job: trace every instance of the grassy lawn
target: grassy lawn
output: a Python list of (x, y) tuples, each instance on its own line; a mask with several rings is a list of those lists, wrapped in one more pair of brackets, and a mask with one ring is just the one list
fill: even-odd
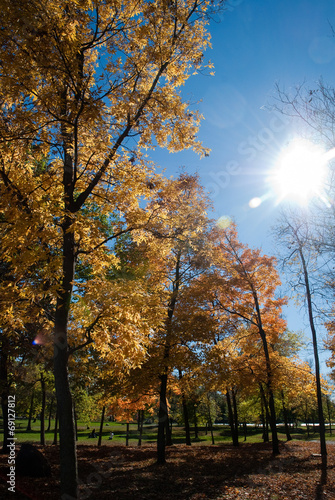
[[(105, 422), (103, 427), (102, 438), (103, 445), (126, 445), (127, 424), (123, 422)], [(27, 419), (16, 419), (16, 425), (15, 436), (18, 442), (32, 442), (39, 443), (40, 439), (40, 421), (37, 420), (31, 424), (32, 430), (27, 433)], [(90, 422), (89, 424), (78, 422), (78, 442), (84, 444), (89, 444), (93, 445), (97, 442), (98, 438), (88, 438), (88, 437), (93, 428), (98, 436), (100, 422)], [(290, 428), (292, 439), (296, 440), (313, 441), (319, 439), (319, 434), (310, 427), (309, 437), (306, 427)], [(225, 425), (216, 425), (213, 429), (215, 444), (221, 444), (225, 443), (230, 444), (231, 438), (229, 426)], [(157, 424), (145, 424), (143, 429), (142, 440), (142, 444), (155, 444), (157, 436)], [(198, 432), (198, 439), (194, 438), (194, 429), (191, 430), (192, 443), (197, 444), (212, 444), (211, 433), (203, 427), (199, 427)], [(247, 432), (247, 443), (258, 443), (263, 441), (261, 428), (259, 428), (249, 426)], [(181, 444), (185, 443), (185, 432), (183, 427), (174, 425), (173, 424), (172, 433), (173, 444)], [(137, 428), (137, 423), (130, 423), (129, 428), (128, 443), (133, 446), (138, 444), (139, 434)], [(45, 436), (46, 444), (52, 444), (54, 437), (54, 429), (55, 421), (51, 420), (51, 431), (45, 431)], [(286, 437), (283, 426), (278, 425), (278, 436), (281, 441), (286, 441)], [(326, 436), (328, 440), (335, 440), (335, 429), (331, 435), (328, 430)], [(244, 442), (244, 436), (241, 428), (240, 435), (240, 441)], [(114, 433), (113, 440), (109, 440), (110, 432)], [(47, 420), (45, 423), (45, 430), (48, 426)], [(0, 422), (0, 432), (2, 427)]]

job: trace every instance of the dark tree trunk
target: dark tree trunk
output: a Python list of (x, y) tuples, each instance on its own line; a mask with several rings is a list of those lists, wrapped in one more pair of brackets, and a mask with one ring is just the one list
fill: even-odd
[(172, 441), (172, 420), (170, 423), (170, 418), (168, 417), (166, 421), (166, 446), (172, 446), (173, 442)]
[(293, 440), (292, 439), (289, 428), (288, 421), (286, 406), (285, 407), (284, 393), (282, 389), (281, 393), (282, 403), (283, 412), (284, 422), (286, 437), (287, 441)]
[(325, 432), (325, 426), (322, 401), (322, 392), (320, 374), (320, 369), (317, 340), (317, 335), (314, 320), (313, 310), (312, 295), (310, 288), (308, 271), (303, 250), (302, 249), (302, 245), (298, 236), (296, 235), (299, 245), (299, 252), (303, 270), (305, 285), (309, 319), (310, 326), (312, 335), (314, 356), (316, 386), (317, 390), (317, 395), (318, 413), (320, 437), (320, 449), (322, 457), (322, 463), (323, 467), (327, 467), (327, 452)]
[(195, 439), (197, 440), (199, 439), (198, 434), (198, 425), (197, 410), (197, 406), (196, 403), (193, 407), (194, 413), (194, 427)]
[(247, 439), (247, 424), (244, 420), (243, 425), (244, 441), (248, 440)]
[(58, 411), (56, 411), (55, 424), (54, 432), (54, 436), (53, 445), (57, 445), (58, 426)]
[(328, 415), (329, 427), (329, 431), (330, 435), (332, 434), (331, 417), (331, 407), (329, 398), (327, 395), (326, 399), (327, 411)]
[(76, 443), (78, 440), (78, 429), (77, 420), (76, 405), (74, 400), (73, 403), (73, 413), (74, 417), (75, 433), (75, 437)]
[(230, 393), (229, 389), (227, 387), (226, 391), (226, 395), (228, 411), (228, 415), (229, 423), (231, 430), (232, 441), (234, 446), (238, 446), (239, 445), (238, 440), (238, 430), (236, 431), (235, 425), (235, 421)]
[(166, 423), (168, 420), (168, 412), (166, 395), (167, 393), (167, 374), (165, 374), (160, 376), (161, 383), (160, 390), (160, 403), (158, 417), (158, 424), (157, 447), (157, 464), (163, 464), (166, 462), (165, 455), (166, 438), (165, 437)]
[[(216, 444), (215, 443), (213, 431), (212, 419), (210, 407), (210, 401), (208, 393), (207, 396), (207, 403), (208, 415), (208, 419), (211, 435), (212, 445)], [(207, 432), (207, 423), (206, 425), (206, 434)]]
[(127, 422), (126, 427), (126, 446), (130, 445), (129, 444), (129, 422)]
[(40, 419), (40, 444), (45, 447), (45, 416), (46, 396), (45, 379), (43, 373), (41, 373), (40, 380), (41, 384), (42, 400), (41, 410)]
[(143, 425), (144, 421), (144, 412), (145, 414), (144, 408), (143, 410), (139, 410), (138, 415), (138, 425), (139, 435), (138, 446), (141, 446), (142, 444)]
[(9, 441), (8, 416), (8, 399), (9, 393), (8, 370), (8, 362), (9, 340), (3, 333), (1, 339), (0, 366), (0, 382), (1, 400), (1, 404), (3, 419), (3, 438), (2, 453), (8, 454), (10, 450), (8, 447), (10, 443)]
[(105, 406), (103, 406), (102, 411), (100, 425), (99, 435), (98, 442), (98, 446), (101, 446), (102, 436), (104, 420), (105, 412)]
[(268, 421), (268, 415), (267, 402), (265, 397), (264, 390), (262, 384), (259, 384), (261, 397), (261, 416), (262, 420), (263, 436), (263, 442), (269, 442)]
[(47, 431), (48, 433), (51, 429), (51, 421), (53, 405), (54, 398), (52, 395), (49, 408), (48, 424)]
[(71, 228), (73, 221), (70, 216), (66, 216), (62, 226), (63, 232), (63, 279), (58, 293), (55, 314), (54, 355), (54, 370), (59, 426), (60, 454), (60, 473), (61, 495), (67, 495), (76, 499), (78, 494), (77, 490), (78, 480), (76, 447), (74, 421), (72, 397), (69, 384), (68, 369), (68, 358), (69, 352), (67, 332), (75, 266), (75, 245), (74, 234)]
[(234, 388), (232, 388), (232, 392), (233, 410), (234, 423), (235, 441), (237, 447), (239, 444), (238, 425), (238, 415), (236, 397), (236, 392)]
[(31, 431), (31, 425), (33, 409), (34, 401), (34, 388), (33, 386), (31, 396), (29, 412), (27, 428), (26, 430), (27, 432)]
[(186, 400), (185, 395), (186, 394), (182, 393), (182, 403), (183, 411), (185, 426), (185, 433), (186, 445), (191, 445), (191, 439), (190, 426), (188, 409)]

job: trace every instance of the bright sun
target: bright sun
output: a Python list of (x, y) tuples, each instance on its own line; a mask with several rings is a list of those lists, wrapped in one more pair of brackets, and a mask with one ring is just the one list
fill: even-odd
[(295, 139), (290, 144), (281, 154), (272, 177), (272, 183), (277, 194), (280, 199), (289, 198), (304, 204), (311, 198), (321, 192), (325, 179), (327, 158), (323, 151), (315, 145), (303, 139)]

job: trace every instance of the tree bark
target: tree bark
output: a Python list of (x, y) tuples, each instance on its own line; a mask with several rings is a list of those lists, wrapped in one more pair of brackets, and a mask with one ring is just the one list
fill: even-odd
[(104, 420), (105, 412), (105, 406), (103, 406), (102, 411), (101, 419), (100, 424), (99, 435), (98, 442), (98, 446), (101, 446), (102, 436)]
[(51, 430), (51, 421), (53, 405), (54, 398), (52, 395), (49, 408), (48, 424), (47, 431), (47, 432)]
[(27, 428), (26, 429), (27, 432), (31, 431), (31, 423), (33, 410), (34, 398), (34, 388), (33, 386), (31, 396), (29, 412)]
[(130, 445), (129, 444), (129, 422), (127, 422), (126, 427), (126, 446)]
[(186, 400), (185, 395), (186, 394), (182, 393), (182, 404), (184, 417), (185, 429), (185, 433), (186, 445), (192, 446), (191, 445), (191, 441), (190, 426), (188, 409)]
[(284, 422), (286, 437), (287, 441), (293, 440), (292, 439), (289, 428), (288, 421), (286, 406), (285, 407), (284, 393), (282, 389), (281, 393), (282, 403), (283, 412)]
[(139, 410), (138, 415), (138, 425), (139, 435), (138, 446), (141, 446), (142, 444), (143, 425), (144, 421), (144, 408), (143, 410)]
[(58, 426), (58, 411), (56, 411), (55, 422), (54, 435), (54, 439), (52, 444), (55, 445), (57, 445)]
[(72, 397), (69, 384), (68, 371), (68, 341), (67, 332), (75, 266), (75, 245), (74, 234), (71, 230), (72, 220), (70, 216), (67, 216), (63, 224), (63, 277), (62, 284), (58, 293), (55, 314), (54, 355), (54, 371), (59, 423), (61, 495), (67, 495), (75, 499), (78, 497), (77, 488), (78, 480), (76, 446)]
[(236, 393), (234, 388), (232, 388), (232, 392), (233, 410), (234, 422), (235, 436), (236, 446), (240, 445), (239, 444), (238, 424), (238, 415), (236, 397)]
[(261, 415), (262, 419), (263, 437), (263, 442), (269, 442), (268, 423), (268, 413), (267, 402), (265, 396), (263, 387), (261, 383), (259, 385), (260, 389), (261, 399)]
[(9, 341), (7, 337), (2, 333), (1, 343), (0, 362), (0, 380), (1, 400), (1, 404), (3, 419), (3, 440), (2, 453), (8, 454), (10, 450), (8, 447), (9, 443), (8, 414), (8, 400), (9, 392), (8, 369), (8, 359)]
[(320, 449), (322, 457), (322, 464), (325, 468), (327, 464), (327, 452), (325, 432), (325, 426), (322, 401), (322, 392), (320, 376), (320, 368), (318, 350), (316, 329), (315, 327), (313, 311), (312, 296), (310, 288), (308, 271), (303, 250), (302, 249), (302, 245), (297, 235), (296, 235), (299, 246), (299, 254), (302, 265), (304, 277), (305, 286), (309, 320), (312, 335), (315, 367), (315, 376), (317, 391), (318, 417), (319, 421), (320, 443)]
[(163, 464), (166, 462), (165, 453), (165, 448), (166, 444), (165, 437), (166, 423), (168, 420), (168, 412), (166, 395), (167, 393), (167, 382), (168, 376), (165, 374), (160, 376), (161, 383), (160, 388), (160, 397), (158, 419), (158, 424), (157, 447), (157, 464)]
[(232, 441), (234, 446), (238, 446), (239, 445), (238, 438), (238, 433), (236, 433), (234, 416), (233, 411), (229, 388), (228, 390), (228, 387), (226, 390), (226, 395), (228, 411), (229, 424), (231, 429)]
[(40, 378), (41, 385), (42, 399), (41, 409), (40, 420), (40, 444), (45, 447), (45, 416), (46, 396), (45, 379), (42, 371), (41, 373)]
[(173, 442), (172, 441), (172, 420), (170, 423), (170, 420), (169, 415), (168, 418), (166, 420), (166, 446), (172, 446)]
[[(215, 443), (213, 431), (212, 419), (210, 405), (210, 399), (208, 393), (207, 395), (207, 402), (208, 416), (208, 420), (210, 428), (212, 444), (213, 446)], [(207, 425), (206, 426), (207, 428)]]

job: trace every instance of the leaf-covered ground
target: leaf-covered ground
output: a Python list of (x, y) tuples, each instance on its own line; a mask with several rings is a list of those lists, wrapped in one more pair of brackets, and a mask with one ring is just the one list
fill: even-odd
[[(149, 500), (162, 499), (166, 500), (239, 499), (276, 500), (335, 499), (335, 445), (328, 445), (328, 465), (326, 474), (322, 472), (319, 450), (319, 443), (290, 442), (281, 444), (281, 454), (276, 457), (271, 456), (271, 446), (262, 444), (241, 444), (239, 448), (225, 445), (217, 446), (191, 446), (178, 445), (167, 448), (167, 463), (163, 466), (155, 465), (155, 448), (151, 446), (138, 447), (110, 446), (95, 447), (78, 445), (78, 454), (81, 500)], [(15, 494), (8, 492), (6, 483), (6, 456), (0, 456), (1, 474), (0, 499), (41, 500), (59, 500), (58, 477), (58, 449), (52, 445), (42, 449), (52, 466), (52, 477), (46, 479), (16, 478), (17, 490)]]

